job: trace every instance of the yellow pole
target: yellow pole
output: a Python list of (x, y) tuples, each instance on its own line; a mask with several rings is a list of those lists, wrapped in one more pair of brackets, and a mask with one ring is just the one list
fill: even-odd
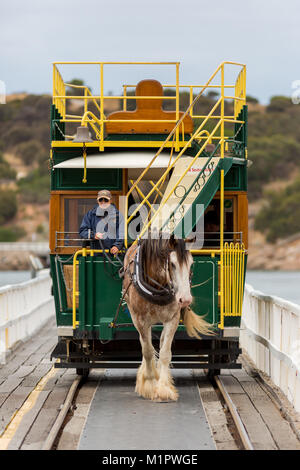
[(73, 329), (76, 329), (77, 322), (76, 321), (76, 297), (78, 294), (78, 292), (76, 290), (76, 267), (78, 263), (77, 259), (78, 255), (82, 253), (82, 250), (80, 250), (75, 253), (73, 261), (73, 306), (72, 304), (73, 310)]
[(100, 139), (100, 150), (103, 151), (104, 149), (103, 143), (104, 139), (104, 104), (103, 91), (104, 87), (103, 78), (103, 63), (101, 63), (100, 68), (100, 91), (101, 99), (100, 97), (101, 116), (101, 120)]
[[(221, 292), (220, 305), (221, 329), (225, 328), (224, 327), (224, 169), (221, 169), (220, 180), (220, 246), (221, 254), (220, 258), (221, 263), (220, 270), (220, 286)], [(224, 159), (224, 64), (222, 64), (221, 71), (221, 159)]]
[(127, 98), (126, 100), (127, 94), (127, 85), (122, 86), (124, 87), (124, 94), (123, 107), (123, 111), (126, 111), (127, 109)]
[(55, 94), (56, 96), (55, 87), (55, 71), (56, 67), (57, 66), (53, 65), (53, 104), (56, 105)]
[[(88, 100), (86, 99), (84, 101), (84, 114), (86, 114), (88, 110)], [(85, 87), (84, 92), (84, 96), (86, 97), (87, 95), (87, 90)]]
[(87, 172), (86, 163), (87, 153), (85, 143), (83, 146), (83, 150), (84, 166), (84, 172), (83, 176), (82, 183), (87, 183)]
[[(193, 99), (193, 88), (194, 87), (190, 86), (190, 105), (192, 105)], [(193, 106), (191, 106), (190, 112), (190, 116), (193, 117)]]
[[(176, 122), (178, 122), (179, 118), (179, 63), (177, 63), (176, 66)], [(179, 147), (179, 125), (176, 129), (176, 136), (175, 151), (178, 152), (180, 148)]]

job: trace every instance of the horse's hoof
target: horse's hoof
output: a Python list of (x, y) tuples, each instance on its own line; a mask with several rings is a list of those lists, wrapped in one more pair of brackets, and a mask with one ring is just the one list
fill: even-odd
[(178, 392), (175, 387), (167, 385), (158, 384), (156, 389), (155, 392), (155, 396), (154, 401), (159, 402), (164, 402), (177, 401), (179, 396)]
[(138, 381), (137, 381), (135, 390), (138, 395), (143, 397), (143, 398), (152, 400), (154, 399), (157, 382), (156, 379), (146, 379)]

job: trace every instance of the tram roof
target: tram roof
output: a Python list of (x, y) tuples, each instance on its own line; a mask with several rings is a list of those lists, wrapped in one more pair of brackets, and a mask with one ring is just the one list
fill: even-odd
[[(145, 151), (125, 152), (110, 152), (106, 154), (101, 153), (87, 155), (86, 162), (86, 167), (91, 169), (95, 168), (146, 168), (154, 157), (155, 153), (143, 150)], [(79, 157), (71, 158), (55, 165), (54, 168), (65, 168), (71, 169), (84, 167), (84, 160), (82, 156)], [(170, 152), (162, 152), (156, 159), (151, 166), (153, 168), (167, 168), (170, 162)], [(177, 155), (178, 154), (174, 153), (171, 160), (172, 163)]]

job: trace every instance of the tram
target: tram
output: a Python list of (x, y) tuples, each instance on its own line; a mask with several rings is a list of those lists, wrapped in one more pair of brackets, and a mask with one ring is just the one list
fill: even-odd
[[(120, 271), (126, 250), (132, 243), (138, 243), (151, 229), (194, 240), (189, 246), (194, 259), (191, 286), (194, 313), (205, 316), (215, 334), (197, 339), (188, 337), (183, 324), (179, 323), (172, 347), (172, 366), (180, 368), (203, 368), (213, 375), (223, 368), (238, 368), (239, 341), (248, 240), (247, 169), (248, 164), (247, 143), (246, 66), (235, 62), (222, 62), (205, 84), (181, 84), (180, 79), (180, 62), (55, 62), (53, 66), (53, 101), (51, 111), (51, 146), (50, 157), (51, 179), (50, 210), (50, 266), (55, 304), (58, 342), (50, 357), (56, 358), (55, 367), (73, 368), (81, 375), (87, 375), (92, 367), (137, 367), (141, 358), (138, 334), (132, 323), (128, 308), (122, 297), (122, 281)], [(124, 218), (124, 248), (115, 257), (104, 249), (95, 250), (89, 239), (80, 239), (79, 228), (84, 215), (97, 204), (97, 194), (101, 189), (110, 190), (113, 202)], [(151, 78), (139, 79), (136, 83), (120, 84), (121, 95), (104, 94), (106, 72), (121, 77), (120, 69), (138, 68), (138, 77), (148, 77), (151, 67)], [(88, 86), (67, 82), (62, 75), (71, 76), (69, 70), (74, 65), (95, 70), (100, 91), (94, 95)], [(159, 80), (161, 68), (171, 69), (175, 78), (169, 84)], [(153, 326), (153, 343), (158, 345), (162, 325)], [(207, 96), (211, 97), (211, 108), (207, 112)], [(184, 107), (182, 101), (183, 94), (186, 98)]]

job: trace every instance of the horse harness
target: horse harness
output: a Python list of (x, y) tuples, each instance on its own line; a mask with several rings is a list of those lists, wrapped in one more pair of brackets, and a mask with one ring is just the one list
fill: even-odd
[[(172, 280), (168, 286), (163, 286), (149, 276), (148, 275), (149, 280), (161, 287), (158, 290), (146, 282), (143, 269), (140, 250), (141, 246), (138, 244), (134, 258), (130, 261), (125, 270), (123, 265), (119, 271), (119, 277), (123, 279), (127, 271), (130, 278), (130, 281), (127, 287), (123, 293), (113, 321), (110, 326), (114, 328), (118, 326), (116, 323), (122, 303), (132, 283), (140, 295), (151, 303), (163, 306), (171, 303), (175, 298), (175, 289)], [(167, 268), (170, 274), (169, 262), (167, 262)], [(192, 272), (190, 272), (190, 285), (192, 278)], [(133, 271), (129, 270), (132, 263), (133, 265)], [(123, 324), (119, 326), (125, 326)]]
[[(156, 288), (151, 285), (146, 281), (141, 256), (141, 247), (142, 246), (138, 245), (135, 256), (133, 262), (133, 272), (130, 271), (131, 280), (134, 286), (140, 295), (151, 303), (159, 305), (166, 305), (174, 301), (175, 295), (175, 289), (172, 280), (167, 286), (163, 286), (149, 276), (147, 276), (149, 280), (158, 286), (158, 288)], [(169, 269), (169, 263), (167, 262), (166, 268)]]

